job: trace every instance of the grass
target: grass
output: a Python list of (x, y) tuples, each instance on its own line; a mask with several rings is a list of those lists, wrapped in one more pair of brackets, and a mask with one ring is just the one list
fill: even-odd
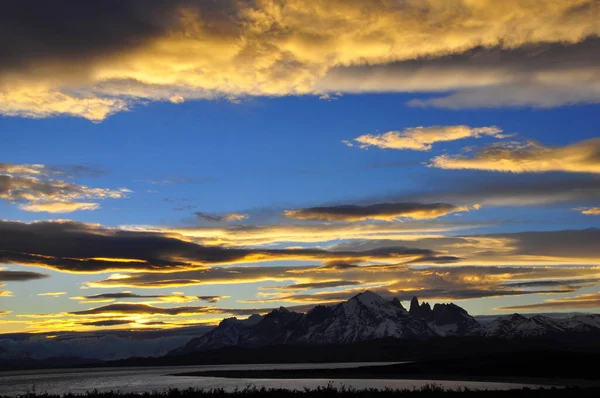
[[(503, 398), (538, 397), (542, 398), (565, 397), (574, 397), (583, 398), (600, 396), (600, 388), (582, 388), (578, 387), (533, 389), (527, 388), (501, 391), (493, 390), (473, 390), (465, 388), (454, 390), (447, 390), (435, 384), (431, 384), (420, 388), (399, 390), (395, 389), (378, 390), (374, 389), (357, 389), (349, 387), (335, 387), (331, 382), (328, 386), (312, 389), (294, 390), (274, 388), (259, 388), (254, 386), (228, 391), (221, 389), (172, 389), (161, 391), (138, 393), (127, 393), (116, 391), (89, 391), (83, 394), (69, 394), (58, 395), (45, 393), (29, 392), (17, 396), (17, 398), (212, 398), (283, 397), (316, 397), (327, 398), (331, 397), (376, 398), (399, 397), (413, 397), (417, 398), (438, 397), (477, 398), (482, 397)], [(5, 396), (0, 395), (0, 398), (16, 398)]]

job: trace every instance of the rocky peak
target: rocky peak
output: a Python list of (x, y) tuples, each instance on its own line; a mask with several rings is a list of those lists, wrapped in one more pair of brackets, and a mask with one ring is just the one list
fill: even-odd
[(433, 319), (433, 315), (431, 307), (429, 303), (425, 302), (419, 305), (418, 299), (415, 295), (411, 301), (409, 313), (413, 316), (419, 319), (430, 321)]
[(396, 297), (395, 297), (391, 300), (391, 304), (396, 307), (400, 309), (405, 310), (405, 309), (398, 298)]
[(418, 312), (420, 307), (419, 302), (417, 296), (414, 296), (411, 300), (410, 304), (409, 313), (414, 314)]

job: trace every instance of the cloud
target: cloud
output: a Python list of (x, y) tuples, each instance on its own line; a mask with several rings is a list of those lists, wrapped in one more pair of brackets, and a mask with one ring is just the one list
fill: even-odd
[(533, 106), (545, 108), (578, 103), (595, 103), (600, 101), (599, 77), (597, 69), (600, 58), (597, 54), (600, 42), (597, 37), (591, 36), (579, 43), (543, 42), (531, 43), (516, 47), (506, 48), (501, 45), (491, 46), (476, 46), (464, 51), (380, 64), (373, 63), (333, 67), (317, 84), (323, 90), (338, 89), (343, 92), (411, 92), (430, 93), (427, 97), (410, 100), (409, 104), (415, 106), (448, 108), (452, 109), (512, 106)]
[[(33, 117), (72, 115), (99, 121), (113, 113), (130, 109), (140, 102), (167, 101), (178, 103), (191, 99), (312, 94), (320, 96), (339, 92), (388, 91), (457, 91), (458, 97), (430, 102), (438, 106), (461, 106), (477, 104), (540, 103), (544, 89), (554, 95), (545, 103), (556, 104), (561, 92), (568, 102), (597, 101), (597, 66), (570, 70), (578, 73), (547, 73), (552, 63), (534, 62), (519, 56), (524, 49), (533, 53), (536, 46), (564, 46), (565, 58), (578, 66), (578, 44), (599, 34), (596, 18), (599, 5), (593, 0), (554, 2), (517, 0), (476, 2), (418, 1), (391, 2), (333, 1), (315, 3), (309, 0), (208, 1), (197, 0), (106, 2), (99, 4), (68, 0), (42, 6), (30, 0), (5, 6), (0, 20), (5, 40), (0, 41), (4, 61), (0, 69), (0, 114)], [(482, 62), (476, 74), (457, 68), (441, 77), (420, 70), (418, 62), (470, 53), (476, 49), (496, 50), (497, 62)], [(349, 67), (375, 67), (396, 62), (416, 62), (405, 66), (414, 75), (400, 74), (396, 85), (384, 77), (357, 79), (350, 86), (337, 75), (337, 69)], [(464, 85), (478, 88), (476, 94), (459, 90)], [(509, 83), (521, 91), (513, 95), (506, 87)]]
[(579, 208), (574, 209), (578, 211), (582, 214), (587, 215), (600, 215), (600, 207), (583, 207)]
[(473, 175), (468, 178), (438, 179), (433, 182), (438, 188), (433, 191), (412, 195), (403, 195), (399, 197), (394, 197), (395, 200), (411, 200), (415, 198), (437, 201), (448, 201), (456, 203), (479, 203), (486, 207), (491, 206), (524, 206), (563, 203), (580, 204), (600, 201), (600, 180), (596, 174), (566, 174), (549, 173), (547, 174), (531, 174), (507, 175), (501, 174)]
[(287, 210), (284, 213), (287, 218), (302, 220), (313, 220), (334, 221), (353, 222), (371, 220), (376, 220), (393, 221), (399, 218), (426, 219), (433, 219), (447, 215), (451, 213), (467, 211), (470, 209), (465, 206), (456, 206), (444, 203), (433, 203), (429, 204), (421, 203), (379, 203), (370, 205), (342, 205), (323, 207), (317, 207)]
[(86, 210), (96, 210), (100, 208), (100, 205), (97, 203), (73, 202), (50, 202), (48, 203), (33, 203), (21, 205), (20, 208), (23, 210), (34, 212), (64, 213), (70, 213), (75, 211)]
[(222, 215), (217, 215), (204, 212), (195, 212), (194, 214), (198, 219), (203, 221), (218, 222), (227, 222), (240, 221), (249, 218), (248, 214), (236, 213), (226, 213)]
[(86, 326), (97, 326), (101, 327), (106, 326), (114, 326), (125, 325), (129, 324), (134, 323), (133, 321), (129, 320), (121, 320), (115, 319), (113, 320), (106, 320), (96, 321), (84, 322), (80, 323), (81, 325)]
[(0, 173), (17, 174), (28, 174), (35, 175), (42, 174), (45, 170), (45, 166), (40, 164), (17, 164), (1, 162), (0, 165)]
[[(465, 265), (522, 265), (526, 266), (559, 264), (574, 265), (586, 265), (598, 263), (600, 259), (600, 246), (596, 243), (600, 237), (600, 229), (593, 228), (578, 230), (532, 231), (523, 232), (452, 236), (446, 237), (429, 237), (410, 241), (411, 247), (435, 251), (440, 258), (445, 253), (459, 258), (459, 263)], [(363, 240), (346, 242), (328, 247), (329, 250), (357, 251), (372, 250), (382, 247), (389, 248), (395, 245), (402, 246), (410, 242), (399, 240)]]
[[(424, 299), (440, 301), (449, 300), (463, 300), (481, 298), (487, 298), (511, 296), (518, 296), (534, 294), (551, 294), (571, 292), (575, 289), (565, 290), (544, 290), (540, 291), (526, 290), (515, 290), (487, 288), (476, 288), (432, 289), (390, 290), (386, 287), (372, 288), (368, 289), (386, 297), (393, 297), (397, 298), (401, 301), (409, 301), (415, 296)], [(249, 300), (242, 300), (242, 302), (249, 303), (285, 302), (298, 303), (335, 303), (346, 300), (365, 290), (364, 288), (359, 288), (333, 292), (322, 292), (311, 294), (288, 294), (280, 295), (270, 298), (261, 298)]]
[(424, 235), (446, 231), (451, 231), (487, 225), (487, 223), (474, 223), (454, 221), (434, 222), (422, 220), (417, 222), (409, 221), (398, 223), (383, 224), (379, 223), (365, 224), (307, 225), (244, 225), (221, 227), (190, 227), (182, 228), (142, 226), (124, 226), (125, 229), (135, 231), (160, 233), (177, 236), (182, 239), (195, 241), (207, 245), (244, 246), (273, 244), (283, 242), (297, 242), (310, 243), (344, 239), (375, 239), (388, 238), (409, 240)]
[(511, 306), (497, 308), (497, 310), (509, 310), (513, 311), (530, 310), (540, 310), (582, 308), (596, 308), (600, 307), (600, 293), (593, 293), (589, 294), (584, 294), (571, 297), (567, 297), (554, 299), (548, 299), (541, 303)]
[(49, 277), (49, 275), (41, 273), (36, 272), (22, 271), (13, 271), (0, 269), (0, 282), (26, 281), (44, 279)]
[(547, 147), (531, 141), (524, 143), (515, 142), (509, 143), (498, 143), (482, 148), (471, 157), (442, 155), (432, 159), (431, 166), (446, 169), (468, 169), (518, 173), (531, 172), (535, 173), (557, 171), (583, 173), (600, 173), (600, 138), (595, 138), (561, 147)]
[(459, 140), (469, 138), (479, 138), (483, 136), (489, 136), (497, 138), (503, 138), (507, 136), (497, 127), (485, 127), (473, 128), (463, 125), (455, 126), (442, 126), (420, 127), (407, 128), (401, 131), (391, 131), (381, 134), (376, 135), (366, 134), (353, 139), (361, 149), (366, 149), (372, 146), (383, 149), (399, 149), (423, 151), (427, 151), (431, 149), (433, 144), (439, 142)]
[(210, 314), (222, 314), (249, 315), (260, 312), (265, 312), (269, 309), (225, 309), (213, 307), (201, 306), (195, 306), (175, 307), (167, 308), (157, 307), (145, 304), (111, 304), (104, 306), (98, 307), (86, 310), (70, 312), (69, 315), (123, 315), (159, 315), (172, 316), (187, 315)]
[(65, 292), (47, 292), (45, 293), (38, 293), (37, 296), (45, 296), (56, 297), (68, 294)]
[[(595, 286), (600, 276), (600, 268), (596, 266), (490, 266), (474, 265), (416, 266), (392, 264), (358, 265), (347, 264), (342, 268), (336, 263), (322, 266), (252, 267), (237, 266), (213, 268), (201, 271), (187, 271), (170, 274), (144, 273), (118, 274), (103, 280), (86, 283), (89, 287), (98, 288), (130, 287), (143, 288), (155, 288), (181, 286), (250, 283), (272, 281), (279, 281), (287, 284), (262, 286), (256, 298), (241, 300), (245, 302), (281, 302), (304, 303), (334, 302), (344, 300), (362, 290), (369, 289), (391, 295), (410, 299), (414, 295), (430, 299), (457, 300), (477, 298), (573, 292), (585, 286)], [(350, 287), (350, 289), (321, 293), (296, 293), (301, 290), (318, 289), (334, 289), (340, 287)]]
[(267, 286), (263, 289), (289, 290), (298, 290), (321, 289), (334, 288), (339, 287), (359, 285), (362, 283), (358, 281), (333, 280), (335, 281), (304, 283), (288, 285), (278, 286)]
[[(1, 163), (0, 168), (0, 199), (15, 203), (21, 203), (20, 208), (27, 211), (58, 213), (68, 213), (80, 210), (97, 210), (100, 204), (91, 202), (77, 202), (83, 199), (118, 199), (123, 198), (131, 191), (125, 188), (117, 189), (93, 188), (58, 179), (52, 178), (53, 175), (62, 174), (67, 172), (59, 168), (50, 168), (43, 165), (29, 164), (17, 164)], [(64, 170), (79, 170), (72, 167)]]
[[(203, 269), (210, 265), (260, 262), (279, 260), (347, 260), (362, 261), (393, 258), (397, 261), (414, 262), (418, 261), (437, 262), (436, 253), (430, 250), (394, 247), (394, 249), (380, 248), (371, 251), (357, 252), (328, 251), (318, 248), (265, 249), (257, 248), (240, 248), (208, 246), (182, 240), (159, 233), (128, 231), (69, 221), (43, 221), (28, 223), (0, 220), (0, 263), (10, 263), (45, 267), (64, 272), (81, 273), (93, 273), (124, 270), (162, 272), (170, 272), (189, 269)], [(448, 261), (445, 255), (440, 261)]]
[(211, 303), (217, 303), (219, 300), (229, 296), (190, 296), (182, 294), (164, 295), (143, 295), (125, 291), (127, 292), (110, 293), (106, 293), (87, 296), (72, 297), (72, 299), (79, 300), (82, 302), (112, 302), (117, 300), (132, 299), (150, 299), (155, 298), (165, 302), (181, 302), (204, 301)]

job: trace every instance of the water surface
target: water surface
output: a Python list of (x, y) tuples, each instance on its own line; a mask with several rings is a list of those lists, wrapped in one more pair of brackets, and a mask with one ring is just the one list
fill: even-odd
[(17, 395), (29, 392), (58, 394), (67, 393), (82, 393), (93, 390), (105, 391), (142, 392), (162, 391), (171, 388), (199, 388), (203, 389), (222, 388), (227, 390), (242, 389), (248, 386), (295, 389), (314, 388), (327, 385), (331, 381), (338, 387), (343, 385), (348, 387), (385, 389), (383, 388), (411, 389), (434, 383), (445, 388), (452, 389), (463, 387), (474, 389), (507, 389), (527, 387), (540, 387), (536, 385), (519, 383), (434, 380), (336, 379), (264, 379), (174, 376), (172, 374), (214, 370), (319, 369), (350, 368), (364, 366), (379, 366), (395, 364), (387, 362), (371, 363), (284, 364), (176, 366), (164, 367), (134, 367), (37, 370), (0, 372), (0, 395)]

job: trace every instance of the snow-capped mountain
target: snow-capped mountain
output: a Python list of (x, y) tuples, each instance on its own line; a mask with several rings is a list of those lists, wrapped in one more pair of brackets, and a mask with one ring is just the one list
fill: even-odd
[(556, 319), (541, 315), (533, 316), (529, 318), (516, 313), (514, 314), (500, 317), (474, 331), (471, 335), (486, 337), (494, 337), (506, 339), (517, 338), (527, 338), (568, 335), (582, 333), (600, 335), (600, 316), (592, 314), (578, 315), (569, 318), (561, 319)]
[(479, 327), (478, 323), (463, 309), (453, 304), (435, 306), (432, 311), (427, 303), (420, 307), (416, 298), (412, 300), (419, 309), (423, 308), (422, 314), (415, 314), (406, 310), (397, 299), (387, 300), (373, 292), (366, 291), (334, 306), (317, 306), (305, 314), (292, 312), (282, 307), (271, 312), (260, 319), (254, 316), (244, 322), (231, 317), (223, 321), (217, 328), (201, 337), (192, 340), (183, 347), (172, 352), (173, 355), (228, 346), (262, 346), (278, 344), (302, 344), (306, 345), (345, 344), (384, 338), (426, 339), (437, 336), (456, 335), (466, 335)]
[(368, 290), (336, 305), (330, 306), (317, 306), (306, 313), (296, 313), (281, 307), (263, 316), (254, 315), (245, 320), (230, 318), (223, 320), (218, 327), (200, 337), (191, 340), (184, 346), (171, 352), (171, 354), (182, 354), (231, 346), (258, 347), (283, 344), (304, 345), (347, 344), (384, 338), (413, 339), (425, 339), (450, 336), (504, 338), (570, 337), (574, 334), (600, 337), (600, 315), (580, 314), (567, 318), (559, 319), (538, 315), (528, 317), (517, 314), (503, 316), (484, 324), (478, 322), (462, 308), (454, 304), (436, 304), (432, 307), (426, 302), (419, 304), (417, 297), (413, 297), (408, 312), (397, 299), (388, 300)]
[(479, 328), (479, 323), (462, 308), (452, 303), (446, 304), (435, 304), (433, 308), (426, 302), (419, 305), (418, 298), (414, 297), (411, 301), (409, 313), (414, 317), (424, 322), (439, 336), (461, 336), (466, 335)]

